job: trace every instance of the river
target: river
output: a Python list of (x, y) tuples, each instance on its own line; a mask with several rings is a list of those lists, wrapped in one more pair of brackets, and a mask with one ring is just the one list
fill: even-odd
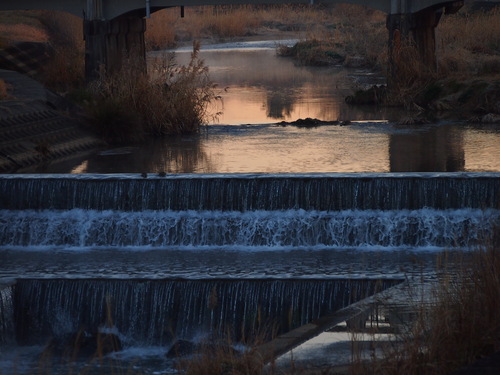
[[(442, 117), (429, 124), (402, 125), (408, 114), (397, 108), (369, 106), (349, 106), (343, 99), (359, 87), (383, 82), (382, 78), (365, 70), (345, 69), (338, 67), (301, 67), (290, 59), (276, 56), (277, 43), (289, 44), (295, 41), (276, 41), (230, 43), (208, 46), (202, 49), (201, 56), (210, 70), (211, 79), (216, 83), (222, 100), (211, 109), (212, 113), (223, 112), (197, 134), (177, 137), (156, 138), (137, 146), (104, 149), (85, 157), (37, 168), (36, 172), (49, 173), (253, 173), (408, 172), (500, 172), (500, 131), (498, 126), (470, 124), (462, 118)], [(350, 121), (347, 125), (326, 125), (309, 128), (277, 125), (284, 120), (288, 122), (307, 117), (327, 121)], [(191, 50), (186, 48), (175, 51), (178, 64), (188, 62)], [(166, 52), (158, 52), (150, 57), (160, 56)]]
[[(282, 331), (299, 326), (373, 293), (377, 285), (388, 287), (406, 279), (436, 280), (442, 254), (461, 254), (477, 247), (498, 228), (500, 217), (500, 132), (498, 127), (470, 124), (459, 118), (442, 118), (425, 125), (401, 125), (406, 114), (397, 108), (351, 107), (343, 100), (357, 85), (381, 79), (367, 71), (296, 66), (291, 60), (275, 56), (275, 41), (214, 45), (201, 51), (213, 78), (220, 86), (222, 115), (193, 135), (151, 139), (145, 145), (102, 149), (92, 154), (36, 168), (37, 174), (0, 175), (0, 373), (16, 375), (36, 373), (120, 373), (163, 374), (176, 373), (174, 360), (165, 356), (176, 337), (196, 342), (232, 327), (236, 342), (239, 332), (251, 332), (267, 318), (279, 320)], [(88, 332), (114, 332), (122, 341), (123, 349), (100, 360), (83, 357), (71, 362), (43, 350), (49, 339), (63, 340), (83, 328)], [(310, 117), (333, 123), (307, 128), (278, 123)], [(180, 63), (189, 57), (188, 49), (175, 52)]]

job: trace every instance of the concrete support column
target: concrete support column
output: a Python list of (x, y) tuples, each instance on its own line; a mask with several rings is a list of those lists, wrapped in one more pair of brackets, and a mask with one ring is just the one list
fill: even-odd
[(443, 13), (448, 14), (456, 13), (464, 4), (464, 1), (453, 1), (427, 8), (415, 13), (405, 13), (407, 7), (405, 2), (400, 2), (396, 1), (393, 9), (395, 12), (387, 16), (387, 27), (389, 31), (389, 80), (395, 80), (403, 69), (401, 65), (409, 62), (404, 60), (405, 56), (400, 52), (405, 45), (412, 45), (416, 48), (420, 62), (424, 64), (430, 71), (437, 71), (436, 43), (435, 30)]
[(415, 46), (420, 61), (430, 70), (437, 70), (436, 48), (435, 29), (440, 19), (442, 12), (431, 9), (425, 9), (421, 11), (413, 14), (391, 14), (387, 16), (387, 27), (389, 31), (389, 61), (390, 77), (395, 78), (401, 70), (401, 64), (405, 64), (404, 57), (401, 53), (401, 49), (407, 46)]
[(411, 32), (422, 62), (431, 70), (437, 70), (436, 47), (435, 28), (436, 28), (442, 15), (442, 11), (436, 11), (427, 9), (413, 15)]
[(124, 60), (129, 59), (140, 65), (145, 69), (145, 51), (144, 34), (146, 27), (145, 20), (141, 17), (134, 17), (123, 16), (110, 20), (84, 20), (84, 26), (85, 48), (85, 72), (87, 81), (90, 81), (98, 77), (99, 72), (104, 69), (106, 73), (111, 74), (115, 73), (121, 70)]

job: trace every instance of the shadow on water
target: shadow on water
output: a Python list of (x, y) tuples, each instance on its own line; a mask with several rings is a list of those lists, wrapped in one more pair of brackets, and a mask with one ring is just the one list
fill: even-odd
[(399, 127), (407, 132), (391, 134), (389, 144), (390, 166), (391, 172), (457, 172), (464, 171), (465, 167), (464, 132), (455, 125), (448, 124), (425, 129), (417, 128)]
[(212, 166), (212, 162), (203, 148), (202, 139), (197, 136), (155, 138), (148, 141), (146, 147), (125, 147), (106, 150), (100, 152), (85, 160), (71, 171), (73, 173), (85, 173), (91, 171), (94, 173), (128, 173), (132, 172), (141, 173), (145, 172), (152, 173), (193, 173), (200, 170), (204, 170), (208, 173), (213, 172), (215, 168)]
[[(487, 172), (500, 171), (500, 132), (498, 128), (464, 123), (464, 118), (421, 125), (399, 125), (406, 116), (400, 109), (371, 106), (351, 106), (346, 104), (344, 98), (352, 93), (358, 82), (380, 83), (382, 79), (366, 71), (345, 69), (337, 67), (318, 68), (299, 66), (289, 59), (277, 56), (275, 50), (276, 42), (219, 45), (202, 49), (201, 56), (210, 70), (211, 79), (218, 85), (222, 99), (221, 107), (213, 110), (224, 112), (218, 119), (194, 135), (153, 139), (141, 146), (115, 150), (103, 150), (89, 157), (44, 166), (34, 171), (40, 173), (117, 173), (122, 172), (147, 173), (249, 173), (360, 172), (444, 172), (467, 171)], [(351, 121), (347, 126), (323, 126), (308, 128), (275, 125), (283, 120), (289, 122), (308, 117), (328, 121)], [(190, 55), (189, 50), (176, 51), (177, 63), (186, 64)], [(165, 56), (159, 53), (150, 55), (152, 59)]]

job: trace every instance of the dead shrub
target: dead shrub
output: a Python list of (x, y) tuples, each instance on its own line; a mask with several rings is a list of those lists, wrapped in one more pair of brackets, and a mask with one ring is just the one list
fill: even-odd
[[(401, 335), (390, 353), (383, 359), (371, 364), (372, 373), (381, 374), (448, 374), (478, 359), (492, 354), (500, 349), (500, 279), (500, 251), (498, 239), (486, 240), (486, 245), (468, 254), (462, 254), (459, 259), (445, 258), (441, 265), (441, 278), (433, 292), (435, 303), (429, 307), (422, 306), (420, 313), (409, 331)], [(451, 260), (453, 267), (446, 269)]]
[(107, 75), (103, 72), (99, 80), (95, 81), (90, 88), (94, 98), (87, 106), (97, 125), (97, 129), (108, 141), (116, 143), (124, 143), (142, 140), (145, 135), (159, 135), (192, 133), (198, 131), (200, 126), (208, 122), (211, 116), (218, 116), (209, 112), (209, 106), (219, 99), (216, 93), (216, 87), (210, 80), (208, 76), (208, 69), (198, 55), (200, 45), (195, 42), (190, 62), (185, 66), (176, 65), (172, 56), (161, 57), (150, 69), (151, 73), (147, 74), (138, 67), (139, 63), (131, 61), (125, 64), (121, 72), (111, 75)]
[(6, 99), (8, 95), (7, 86), (7, 85), (4, 80), (0, 79), (0, 100), (5, 99)]
[(47, 32), (50, 37), (50, 43), (53, 45), (55, 52), (51, 62), (47, 64), (42, 74), (42, 81), (50, 88), (57, 91), (69, 91), (82, 86), (84, 81), (84, 46), (82, 22), (80, 18), (67, 13), (54, 11), (41, 11), (39, 17)]
[(489, 76), (499, 74), (500, 48), (500, 6), (490, 11), (480, 11), (468, 14), (467, 10), (443, 18), (438, 26), (438, 33), (439, 39), (438, 50), (440, 74), (448, 76), (463, 76), (467, 77), (480, 75)]

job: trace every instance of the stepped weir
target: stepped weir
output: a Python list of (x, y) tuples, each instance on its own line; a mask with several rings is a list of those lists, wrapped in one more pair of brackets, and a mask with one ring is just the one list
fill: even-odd
[[(115, 329), (126, 346), (170, 345), (175, 338), (193, 339), (200, 335), (231, 335), (236, 341), (260, 331), (283, 333), (338, 310), (401, 281), (401, 274), (390, 275), (383, 270), (371, 275), (356, 269), (363, 254), (409, 251), (414, 253), (450, 249), (460, 251), (480, 246), (485, 239), (496, 237), (500, 223), (500, 173), (414, 173), (408, 174), (301, 174), (257, 175), (236, 174), (206, 175), (0, 175), (0, 255), (4, 261), (0, 266), (0, 344), (41, 345), (50, 337), (60, 337), (83, 330), (93, 332), (104, 329)], [(342, 256), (332, 261), (329, 254), (345, 251), (355, 260), (348, 277), (336, 271)], [(386, 267), (399, 268), (395, 254), (393, 264)], [(188, 268), (189, 275), (178, 271)]]

